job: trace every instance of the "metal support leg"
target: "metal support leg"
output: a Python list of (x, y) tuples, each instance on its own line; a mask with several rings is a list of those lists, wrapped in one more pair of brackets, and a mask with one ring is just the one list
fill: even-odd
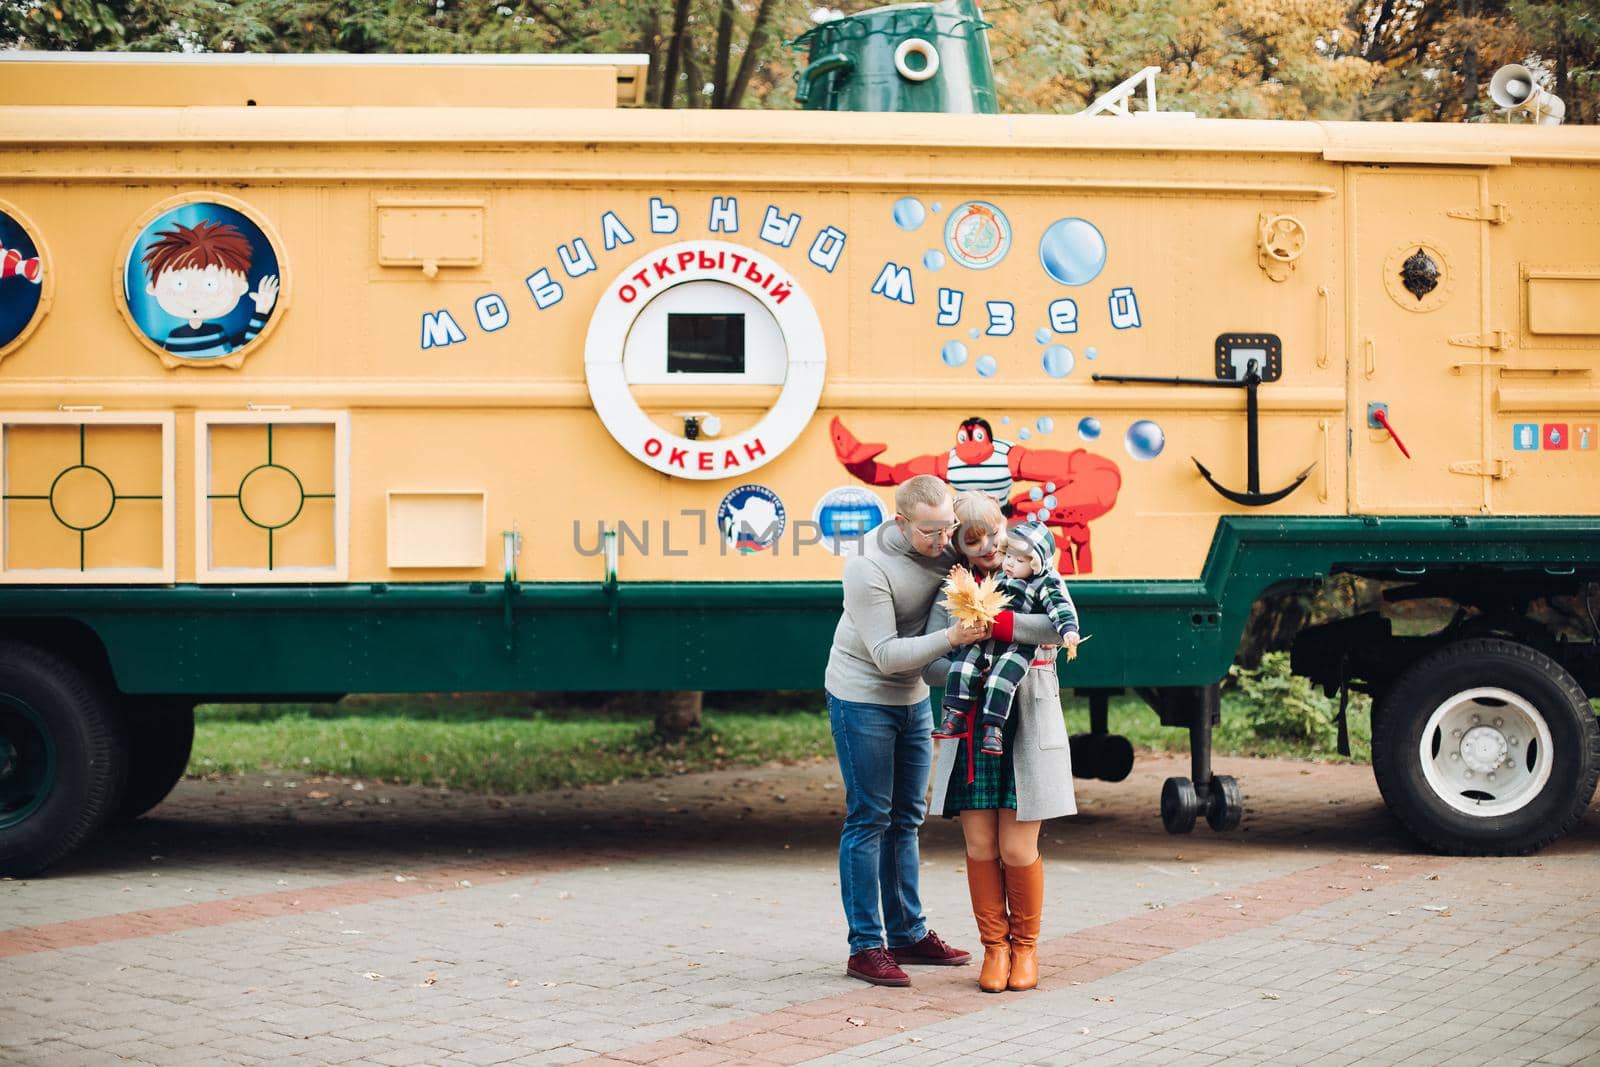
[(1202, 813), (1212, 828), (1219, 831), (1237, 828), (1242, 816), (1242, 793), (1233, 777), (1212, 774), (1212, 731), (1220, 722), (1220, 684), (1191, 689), (1169, 690), (1162, 694), (1168, 704), (1168, 713), (1162, 716), (1167, 721), (1186, 719), (1190, 734), (1192, 778), (1167, 778), (1161, 793), (1161, 814), (1164, 826), (1170, 833), (1188, 833)]
[(1108, 722), (1109, 699), (1120, 690), (1094, 689), (1078, 693), (1088, 695), (1090, 716), (1090, 733), (1073, 735), (1070, 742), (1074, 777), (1099, 779), (1114, 782), (1124, 780), (1131, 772), (1134, 761), (1133, 747), (1125, 737), (1110, 734)]

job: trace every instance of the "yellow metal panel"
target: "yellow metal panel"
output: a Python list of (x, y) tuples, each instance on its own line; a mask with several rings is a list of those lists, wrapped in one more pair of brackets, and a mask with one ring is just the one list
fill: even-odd
[(414, 266), (429, 271), (442, 267), (478, 266), (483, 260), (484, 226), (484, 203), (397, 203), (380, 201), (375, 207), (378, 264), (385, 267)]
[(12, 63), (8, 68), (18, 76), (6, 78), (0, 99), (7, 106), (105, 105), (143, 107), (325, 107), (329, 106), (454, 107), (506, 107), (539, 105), (575, 108), (613, 108), (620, 102), (632, 103), (638, 91), (638, 64), (619, 61), (615, 64), (525, 66), (388, 62), (377, 65), (345, 57), (346, 63), (317, 62), (301, 57), (229, 57), (234, 63), (200, 62), (165, 56), (166, 62), (122, 61), (100, 54), (71, 61)]
[(485, 529), (486, 497), (481, 491), (456, 490), (414, 491), (389, 491), (387, 520), (388, 542), (388, 565), (392, 568), (482, 568), (485, 563), (487, 534)]
[(1527, 280), (1528, 325), (1530, 332), (1537, 334), (1573, 335), (1580, 334), (1600, 335), (1600, 272), (1574, 272), (1562, 275), (1530, 273)]
[[(1484, 351), (1450, 344), (1451, 336), (1479, 334), (1482, 329), (1482, 223), (1452, 217), (1449, 212), (1478, 206), (1482, 179), (1476, 171), (1421, 173), (1374, 169), (1353, 172), (1353, 215), (1351, 287), (1357, 298), (1353, 332), (1359, 348), (1353, 355), (1350, 424), (1352, 432), (1351, 511), (1401, 513), (1482, 512), (1486, 491), (1481, 477), (1451, 472), (1452, 465), (1482, 463), (1484, 442)], [(1402, 275), (1408, 259), (1421, 253), (1440, 272), (1433, 285), (1420, 295), (1407, 289)], [(1391, 423), (1412, 454), (1408, 459), (1385, 431), (1368, 426), (1370, 404), (1386, 404)]]
[[(263, 426), (207, 423), (194, 411), (250, 416), (246, 404), (349, 414), (348, 578), (359, 581), (498, 579), (498, 550), (473, 566), (392, 569), (388, 493), (429, 486), (470, 486), (488, 499), (477, 550), (514, 525), (526, 536), (520, 576), (534, 581), (599, 579), (598, 524), (630, 526), (620, 561), (623, 579), (836, 578), (840, 560), (817, 545), (792, 550), (793, 532), (830, 490), (855, 485), (887, 505), (892, 486), (865, 486), (840, 463), (828, 432), (835, 417), (892, 463), (947, 454), (962, 417), (984, 415), (1002, 437), (1059, 463), (1070, 486), (1095, 462), (1114, 463), (1122, 478), (1114, 507), (1090, 520), (1095, 577), (1195, 577), (1218, 515), (1247, 513), (1202, 482), (1191, 456), (1229, 487), (1246, 483), (1244, 394), (1236, 391), (1090, 381), (1091, 373), (1210, 377), (1218, 334), (1272, 332), (1284, 342), (1284, 377), (1260, 388), (1261, 483), (1273, 490), (1315, 462), (1310, 480), (1264, 514), (1595, 511), (1600, 468), (1510, 452), (1513, 424), (1593, 421), (1592, 336), (1534, 332), (1518, 264), (1589, 264), (1600, 224), (1570, 206), (1600, 200), (1600, 132), (1469, 127), (844, 115), (581, 112), (508, 108), (0, 108), (0, 180), (62, 265), (54, 312), (0, 367), (5, 404), (51, 412), (62, 402), (178, 412), (180, 581), (238, 578), (194, 567), (198, 507), (214, 514), (212, 562), (254, 580), (332, 580), (341, 548), (338, 505), (314, 499), (272, 539), (273, 566), (299, 573), (264, 577), (268, 538), (225, 499), (266, 456)], [(795, 444), (759, 469), (700, 484), (652, 472), (617, 443), (592, 410), (583, 361), (587, 332), (624, 265), (675, 243), (709, 238), (752, 247), (782, 266), (817, 309), (828, 357), (820, 405)], [(276, 330), (238, 371), (165, 370), (116, 314), (107, 290), (126, 228), (163, 199), (223, 189), (272, 224), (297, 286)], [(662, 431), (682, 433), (681, 411), (715, 411), (725, 441), (765, 415), (775, 387), (640, 385), (630, 393)], [(924, 266), (954, 208), (971, 199), (995, 203), (1011, 222), (1014, 247), (992, 270)], [(791, 526), (780, 558), (724, 552), (715, 514), (726, 493), (750, 481), (781, 497)], [(1041, 232), (1067, 216), (1092, 220), (1111, 249), (1102, 276), (1082, 287), (1053, 283), (1040, 269)], [(308, 491), (335, 491), (340, 461), (326, 417), (321, 425), (274, 427), (273, 460), (296, 470)], [(1259, 267), (1259, 218), (1289, 213), (1305, 225), (1305, 252), (1280, 282)], [(1446, 292), (1408, 308), (1391, 258), (1424, 242), (1446, 261)], [(76, 566), (76, 542), (57, 548), (45, 527), (14, 519), (8, 550)], [(807, 261), (812, 237), (829, 224), (849, 233), (845, 254), (832, 272)], [(1035, 342), (1053, 299), (1077, 299), (1083, 329)], [(1160, 423), (1167, 446), (1155, 459), (1134, 459), (1123, 436), (1140, 419)], [(1143, 324), (1118, 331), (1107, 320), (1112, 286), (1137, 290)], [(871, 291), (889, 262), (913, 272), (914, 306)], [(1414, 458), (1365, 425), (1367, 402), (1385, 401)], [(792, 246), (762, 239), (767, 207), (804, 218)], [(423, 314), (449, 313), (466, 340), (424, 348)], [(1074, 349), (1077, 369), (1058, 379), (1043, 370), (1041, 348), (1056, 341)], [(526, 279), (542, 268), (564, 289), (560, 303), (537, 307)], [(712, 198), (738, 197), (738, 232), (709, 229)], [(962, 321), (942, 327), (935, 318), (940, 287), (965, 293)], [(986, 334), (988, 301), (1014, 305), (1014, 333)], [(930, 213), (919, 229), (892, 221), (899, 198), (915, 197)], [(504, 329), (484, 328), (475, 309), (492, 294), (510, 310)], [(210, 441), (209, 485), (195, 485), (194, 431)], [(426, 245), (473, 264), (424, 275)], [(678, 212), (674, 232), (652, 230), (652, 198)], [(609, 249), (601, 220), (609, 211), (632, 238)], [(378, 205), (402, 211), (387, 241), (373, 218)], [(1501, 158), (1486, 193), (1481, 170), (1447, 164)], [(582, 239), (596, 267), (561, 266)], [(970, 350), (961, 367), (940, 360), (952, 339)], [(262, 512), (290, 498), (261, 481)], [(7, 482), (35, 470), (8, 451)], [(1085, 416), (1104, 424), (1094, 441), (1076, 433)], [(1395, 160), (1379, 170), (1335, 158)], [(984, 354), (997, 359), (989, 378), (974, 369)]]

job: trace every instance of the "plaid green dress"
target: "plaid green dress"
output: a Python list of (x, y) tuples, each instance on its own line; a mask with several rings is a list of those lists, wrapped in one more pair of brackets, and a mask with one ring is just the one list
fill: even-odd
[(1018, 806), (1016, 781), (1012, 758), (1020, 715), (1010, 715), (1003, 728), (1004, 753), (998, 757), (975, 751), (974, 782), (967, 783), (968, 758), (967, 747), (970, 741), (948, 742), (960, 745), (946, 795), (943, 817), (954, 817), (964, 810), (1016, 810)]

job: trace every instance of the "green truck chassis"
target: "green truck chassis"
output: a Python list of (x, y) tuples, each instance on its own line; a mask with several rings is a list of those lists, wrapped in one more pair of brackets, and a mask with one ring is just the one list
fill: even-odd
[[(137, 815), (160, 800), (181, 775), (187, 757), (194, 703), (208, 700), (267, 700), (361, 692), (563, 689), (763, 689), (819, 687), (840, 602), (837, 582), (533, 584), (503, 583), (310, 586), (18, 587), (0, 591), (0, 874), (29, 874), (58, 859), (109, 818)], [(1294, 650), (1295, 669), (1332, 691), (1348, 685), (1374, 693), (1374, 770), (1389, 806), (1427, 845), (1454, 852), (1529, 851), (1565, 832), (1586, 808), (1600, 770), (1600, 733), (1587, 698), (1600, 691), (1594, 635), (1575, 641), (1535, 625), (1525, 609), (1539, 597), (1583, 595), (1600, 574), (1600, 521), (1573, 518), (1357, 517), (1326, 518), (1226, 517), (1218, 521), (1201, 577), (1194, 581), (1080, 580), (1073, 591), (1093, 644), (1063, 675), (1063, 683), (1090, 695), (1096, 729), (1076, 751), (1079, 774), (1117, 779), (1132, 751), (1105, 736), (1104, 697), (1127, 688), (1141, 693), (1166, 723), (1192, 732), (1193, 777), (1168, 780), (1161, 802), (1167, 828), (1187, 831), (1201, 814), (1218, 830), (1238, 825), (1238, 784), (1210, 773), (1210, 730), (1218, 715), (1217, 684), (1231, 665), (1252, 606), (1268, 590), (1313, 584), (1339, 572), (1403, 580), (1463, 607), (1454, 624), (1426, 637), (1395, 637), (1377, 614), (1303, 631)]]

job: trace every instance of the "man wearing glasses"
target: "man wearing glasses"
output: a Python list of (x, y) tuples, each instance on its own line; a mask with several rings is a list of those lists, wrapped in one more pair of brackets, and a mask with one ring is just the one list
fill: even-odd
[(954, 649), (986, 638), (987, 627), (957, 622), (944, 631), (922, 634), (929, 610), (950, 567), (960, 559), (951, 542), (957, 527), (949, 486), (931, 475), (916, 476), (896, 487), (896, 516), (865, 535), (862, 552), (846, 561), (843, 577), (843, 612), (834, 636), (825, 679), (831, 726), (846, 794), (846, 816), (840, 841), (840, 887), (849, 930), (848, 974), (876, 985), (909, 986), (902, 964), (960, 965), (969, 962), (971, 954), (951, 947), (928, 928), (920, 904), (918, 831), (924, 818), (932, 752), (932, 716), (928, 689), (920, 677), (923, 667)]

